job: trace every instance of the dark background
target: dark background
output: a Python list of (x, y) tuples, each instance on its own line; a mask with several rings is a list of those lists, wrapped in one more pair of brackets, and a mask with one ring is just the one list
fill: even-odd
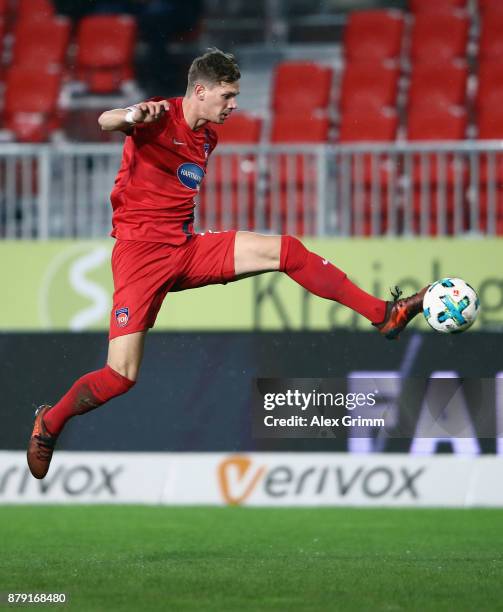
[[(492, 377), (503, 368), (500, 334), (472, 332), (454, 337), (433, 333), (404, 335), (399, 341), (389, 342), (374, 333), (337, 331), (332, 333), (151, 333), (148, 338), (143, 366), (136, 386), (128, 393), (88, 414), (70, 421), (58, 443), (58, 449), (114, 451), (218, 451), (293, 450), (326, 451), (345, 450), (345, 441), (332, 439), (298, 440), (256, 440), (252, 438), (252, 410), (251, 403), (253, 379), (260, 377), (285, 377), (292, 378), (345, 377), (350, 370), (400, 370), (407, 376), (427, 377), (435, 370), (454, 370), (467, 377)], [(101, 368), (106, 360), (107, 341), (104, 333), (0, 333), (1, 368), (0, 375), (4, 417), (0, 431), (0, 449), (24, 449), (31, 431), (35, 406), (44, 403), (54, 404), (77, 378), (88, 371)], [(408, 452), (408, 440), (391, 440), (387, 450)], [(482, 446), (486, 452), (494, 452), (494, 440), (486, 440)]]

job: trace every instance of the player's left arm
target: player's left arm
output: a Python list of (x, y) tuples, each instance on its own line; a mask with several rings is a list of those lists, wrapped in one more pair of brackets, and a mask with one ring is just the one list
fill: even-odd
[(152, 123), (158, 121), (169, 109), (169, 101), (160, 99), (162, 100), (153, 100), (145, 101), (125, 109), (114, 109), (103, 112), (97, 120), (102, 130), (107, 131), (121, 131), (127, 134), (131, 134), (135, 125)]

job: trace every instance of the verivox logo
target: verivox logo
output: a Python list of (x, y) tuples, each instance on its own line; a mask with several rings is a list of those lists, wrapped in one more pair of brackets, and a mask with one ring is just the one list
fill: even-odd
[(27, 469), (17, 464), (12, 464), (0, 469), (0, 499), (13, 494), (17, 495), (20, 499), (35, 490), (42, 496), (53, 499), (64, 497), (76, 498), (80, 496), (92, 496), (103, 500), (117, 497), (118, 478), (124, 473), (124, 466), (118, 465), (112, 467), (105, 465), (95, 465), (79, 464), (70, 466), (60, 465), (43, 480), (35, 481)]
[(204, 171), (201, 167), (196, 164), (192, 163), (184, 163), (178, 167), (177, 172), (177, 176), (181, 183), (186, 187), (193, 190), (198, 190), (201, 182), (204, 177)]
[(253, 503), (275, 505), (279, 502), (284, 505), (294, 504), (311, 505), (392, 503), (401, 502), (418, 502), (422, 497), (422, 483), (427, 471), (425, 465), (410, 466), (393, 462), (355, 461), (351, 458), (333, 462), (308, 460), (298, 457), (276, 461), (266, 461), (267, 465), (257, 465), (250, 457), (234, 455), (219, 463), (217, 470), (220, 491), (225, 502), (231, 505), (240, 505), (253, 499)]
[(220, 488), (225, 501), (231, 505), (239, 505), (247, 499), (256, 486), (258, 481), (263, 475), (266, 467), (260, 467), (252, 466), (252, 460), (243, 456), (232, 456), (221, 463), (218, 468), (218, 476)]

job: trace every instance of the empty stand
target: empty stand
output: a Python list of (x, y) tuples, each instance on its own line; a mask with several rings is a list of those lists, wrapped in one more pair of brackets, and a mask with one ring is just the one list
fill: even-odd
[(231, 117), (225, 121), (222, 125), (215, 124), (211, 126), (217, 131), (220, 144), (255, 144), (259, 142), (260, 138), (262, 122), (260, 118), (239, 111), (233, 113)]
[(398, 122), (397, 114), (393, 111), (372, 112), (358, 111), (350, 110), (343, 114), (340, 129), (339, 139), (341, 143), (348, 142), (366, 142), (364, 141), (389, 142), (394, 141), (396, 137)]
[(276, 115), (273, 120), (270, 139), (272, 143), (293, 143), (323, 143), (328, 141), (329, 137), (329, 119), (325, 116), (316, 116), (300, 117), (296, 115), (289, 116), (283, 115)]
[(445, 109), (455, 105), (464, 106), (466, 98), (466, 91), (468, 71), (466, 63), (462, 61), (450, 61), (436, 64), (424, 63), (415, 64), (412, 71), (408, 102), (409, 109), (424, 106), (436, 109)]
[(404, 27), (403, 15), (399, 11), (391, 10), (370, 10), (350, 13), (344, 36), (345, 53), (348, 61), (372, 61), (376, 62), (388, 59), (395, 59), (399, 57), (401, 50)]
[(492, 109), (496, 112), (499, 112), (502, 106), (503, 96), (503, 65), (501, 61), (492, 59), (481, 63), (479, 67), (478, 78), (478, 86), (476, 100), (476, 108), (479, 110), (483, 108), (487, 110)]
[[(460, 209), (457, 213), (454, 209), (455, 193), (455, 186), (460, 184), (466, 187), (468, 180), (468, 166), (466, 157), (447, 152), (415, 154), (412, 159), (412, 176), (414, 216), (414, 231), (436, 235), (441, 232), (452, 234), (455, 228), (459, 226), (465, 205), (463, 196)], [(410, 141), (455, 141), (464, 139), (467, 126), (467, 118), (465, 110), (427, 107), (422, 107), (410, 110), (408, 118), (407, 136)], [(429, 185), (427, 200), (430, 202), (430, 213), (427, 223), (420, 214), (425, 185)], [(443, 229), (439, 220), (442, 216), (444, 220)], [(461, 218), (456, 222), (456, 213)]]
[[(317, 209), (317, 168), (315, 156), (306, 151), (305, 153), (287, 154), (275, 152), (270, 155), (267, 162), (269, 185), (265, 211), (268, 224), (276, 231), (296, 233), (300, 235), (314, 231), (314, 226)], [(328, 142), (330, 125), (327, 116), (310, 116), (305, 117), (277, 115), (273, 119), (270, 140), (272, 144), (321, 144)]]
[(12, 64), (18, 67), (32, 67), (36, 66), (43, 67), (60, 67), (64, 66), (69, 41), (71, 25), (69, 19), (62, 17), (51, 17), (45, 20), (37, 21), (21, 21), (18, 25), (15, 32), (15, 39)]
[(77, 77), (84, 81), (92, 93), (109, 93), (119, 89), (123, 82), (132, 78), (133, 74), (132, 62), (136, 32), (136, 23), (133, 18), (123, 15), (116, 16), (90, 16), (82, 19), (78, 31)]
[(329, 103), (332, 79), (332, 69), (312, 62), (285, 62), (278, 65), (275, 70), (273, 81), (272, 107), (274, 112), (280, 113), (309, 112), (318, 109), (326, 109)]
[[(259, 143), (261, 134), (262, 123), (261, 119), (243, 112), (236, 112), (224, 124), (212, 126), (217, 132), (220, 145), (255, 145)], [(213, 177), (209, 180), (213, 180), (218, 184), (237, 185), (243, 180), (256, 179), (256, 156), (236, 153), (217, 157), (213, 166)]]
[[(203, 183), (199, 197), (199, 218), (203, 227), (218, 230), (240, 227), (244, 229), (251, 229), (255, 227), (257, 171), (256, 155), (252, 154), (229, 153), (213, 156), (211, 162), (211, 170), (207, 175)], [(236, 112), (222, 125), (214, 125), (221, 145), (251, 145), (258, 144), (260, 140), (262, 123), (261, 119), (243, 112)], [(228, 211), (226, 219), (224, 211)]]
[[(465, 139), (467, 125), (466, 111), (459, 109), (437, 109), (425, 107), (411, 109), (408, 116), (407, 137), (409, 141), (456, 141)], [(449, 154), (440, 155), (427, 153), (427, 154), (415, 156), (413, 173), (415, 185), (420, 185), (426, 176), (432, 184), (436, 184), (439, 180), (445, 181), (452, 186), (458, 181), (466, 182), (467, 174), (465, 160), (457, 158)]]
[(498, 113), (495, 109), (488, 109), (482, 108), (479, 113), (477, 125), (478, 129), (478, 138), (488, 140), (503, 139), (503, 108), (501, 108)]
[(57, 71), (12, 67), (7, 76), (4, 111), (5, 127), (13, 132), (19, 141), (41, 142), (47, 139), (52, 131), (58, 127), (60, 123), (57, 111), (57, 105), (61, 82), (61, 73)]
[(348, 110), (369, 111), (378, 111), (384, 107), (394, 107), (396, 102), (399, 74), (397, 67), (379, 63), (375, 64), (367, 62), (353, 62), (346, 65), (342, 81), (340, 101), (340, 109), (343, 113)]
[[(369, 235), (374, 231), (381, 233), (387, 230), (387, 210), (389, 178), (396, 170), (387, 154), (379, 153), (372, 154), (363, 152), (354, 154), (345, 161), (341, 160), (338, 171), (344, 173), (340, 182), (347, 181), (350, 175), (348, 190), (344, 197), (351, 204), (351, 220), (350, 231), (356, 235)], [(395, 111), (367, 111), (349, 110), (343, 114), (340, 129), (339, 139), (341, 143), (374, 142), (391, 142), (395, 140), (397, 132), (398, 118)], [(371, 218), (377, 213), (379, 220), (379, 228)], [(378, 181), (377, 189), (372, 189), (371, 185), (374, 180)]]
[(411, 50), (412, 62), (437, 63), (465, 57), (468, 39), (469, 21), (467, 17), (451, 13), (421, 13), (415, 16), (412, 29)]

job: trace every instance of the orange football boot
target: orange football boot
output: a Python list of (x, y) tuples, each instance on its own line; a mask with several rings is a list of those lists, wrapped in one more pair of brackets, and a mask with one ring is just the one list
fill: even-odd
[(44, 478), (48, 471), (50, 464), (57, 437), (49, 433), (43, 421), (43, 417), (52, 406), (46, 405), (42, 405), (35, 411), (35, 419), (33, 431), (29, 443), (27, 453), (27, 459), (29, 468), (33, 476), (38, 479)]
[(402, 292), (398, 287), (391, 291), (393, 297), (393, 301), (388, 301), (386, 307), (386, 314), (383, 322), (377, 324), (373, 324), (379, 331), (383, 335), (388, 339), (396, 339), (403, 330), (414, 317), (422, 311), (423, 307), (423, 297), (430, 285), (428, 285), (415, 294), (409, 297), (401, 298)]

